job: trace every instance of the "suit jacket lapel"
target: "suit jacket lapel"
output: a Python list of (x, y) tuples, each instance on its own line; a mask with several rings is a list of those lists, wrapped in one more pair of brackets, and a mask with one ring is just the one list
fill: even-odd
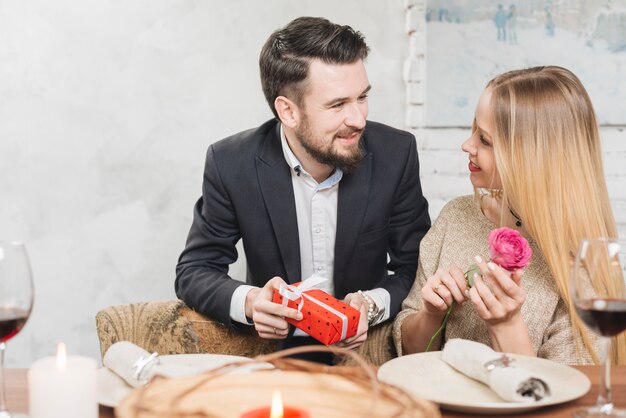
[(261, 154), (256, 161), (256, 167), (260, 186), (263, 197), (274, 231), (275, 236), (287, 275), (283, 280), (293, 283), (301, 280), (301, 264), (297, 220), (293, 187), (289, 167), (284, 158), (280, 138), (280, 124), (277, 124), (276, 129), (271, 131), (265, 139), (265, 143)]
[[(372, 164), (372, 154), (366, 151), (365, 157), (358, 168), (351, 173), (344, 173), (339, 185), (336, 235), (335, 246), (334, 273), (335, 283), (344, 275), (341, 269), (344, 264), (352, 255), (367, 207), (370, 191), (370, 184)], [(337, 283), (335, 287), (337, 290)]]

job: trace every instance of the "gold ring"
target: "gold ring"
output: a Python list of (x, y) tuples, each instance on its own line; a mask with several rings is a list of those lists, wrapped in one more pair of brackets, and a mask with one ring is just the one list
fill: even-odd
[(438, 290), (440, 286), (441, 283), (433, 287), (433, 291), (438, 294)]
[(275, 335), (278, 335), (277, 330), (277, 329), (273, 327), (273, 331)]

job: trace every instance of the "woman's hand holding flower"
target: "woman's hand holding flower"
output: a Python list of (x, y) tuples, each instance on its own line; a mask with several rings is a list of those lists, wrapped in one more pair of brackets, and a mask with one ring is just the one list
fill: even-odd
[(503, 268), (491, 262), (487, 263), (478, 256), (476, 258), (476, 264), (480, 269), (482, 276), (477, 273), (474, 277), (474, 285), (469, 292), (470, 299), (478, 315), (486, 322), (489, 327), (514, 322), (520, 318), (519, 313), (522, 306), (525, 300), (526, 294), (520, 285), (523, 269), (518, 269), (511, 273)]
[(532, 256), (532, 249), (526, 240), (518, 231), (503, 227), (491, 231), (488, 238), (491, 262), (487, 263), (479, 256), (475, 257), (476, 264), (471, 266), (465, 274), (457, 269), (440, 269), (429, 279), (421, 291), (426, 313), (432, 316), (444, 315), (441, 325), (432, 336), (425, 350), (429, 351), (431, 347), (445, 327), (454, 307), (454, 302), (463, 303), (465, 293), (470, 298), (479, 317), (486, 322), (491, 334), (494, 348), (500, 351), (507, 345), (506, 340), (513, 341), (513, 348), (519, 340), (522, 353), (530, 353), (532, 350), (525, 326), (519, 312), (525, 300), (525, 293), (520, 284), (523, 268), (528, 265)]

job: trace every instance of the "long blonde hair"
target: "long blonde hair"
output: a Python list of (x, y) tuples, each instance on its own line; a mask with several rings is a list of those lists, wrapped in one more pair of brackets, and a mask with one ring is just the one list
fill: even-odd
[[(568, 287), (572, 262), (581, 240), (588, 237), (607, 236), (617, 237), (617, 229), (611, 207), (604, 176), (600, 137), (594, 110), (588, 94), (579, 79), (567, 69), (554, 66), (545, 66), (507, 72), (491, 80), (486, 88), (491, 89), (491, 103), (494, 114), (494, 152), (503, 191), (502, 201), (503, 207), (510, 207), (523, 221), (524, 227), (537, 243), (555, 280), (560, 295), (568, 307), (574, 332), (582, 341), (584, 346), (597, 364), (598, 358), (587, 330), (574, 311), (574, 306)], [(626, 337), (622, 334), (614, 339), (612, 357), (615, 364), (626, 364)], [(606, 281), (602, 276), (593, 280)]]

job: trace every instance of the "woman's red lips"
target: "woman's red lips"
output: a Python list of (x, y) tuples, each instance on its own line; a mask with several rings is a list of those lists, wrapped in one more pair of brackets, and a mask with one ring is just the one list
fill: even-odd
[(470, 161), (468, 165), (470, 172), (476, 172), (480, 171), (480, 168)]

